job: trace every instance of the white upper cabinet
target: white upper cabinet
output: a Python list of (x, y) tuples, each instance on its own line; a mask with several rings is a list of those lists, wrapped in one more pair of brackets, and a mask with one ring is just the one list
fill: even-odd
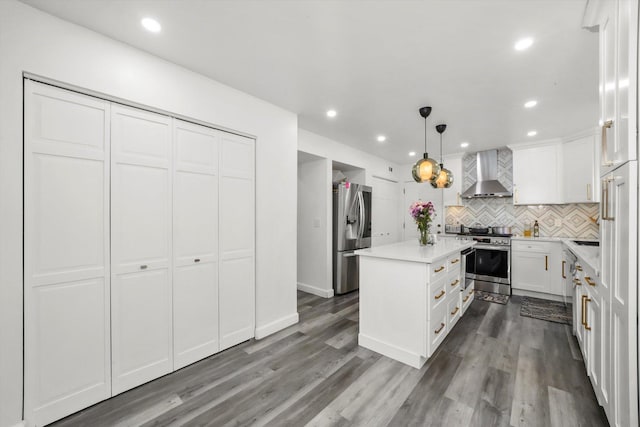
[(598, 168), (596, 164), (596, 158), (595, 154), (596, 144), (596, 135), (591, 135), (565, 142), (562, 146), (563, 154), (562, 168), (563, 194), (563, 203), (590, 203), (599, 202), (600, 198), (597, 174)]
[(562, 148), (559, 142), (550, 144), (509, 146), (513, 152), (513, 204), (518, 205), (557, 204), (562, 203), (562, 177), (560, 169), (562, 164)]
[(637, 43), (638, 31), (638, 0), (612, 0), (596, 2), (601, 8), (598, 20), (600, 36), (600, 96), (602, 136), (601, 174), (608, 172), (626, 161), (637, 159), (636, 119), (637, 111), (636, 100), (638, 47)]
[(104, 101), (26, 80), (25, 84), (24, 133), (24, 355), (24, 409), (29, 425), (44, 425), (111, 396), (110, 345), (109, 254), (109, 103)]
[(447, 189), (442, 189), (443, 195), (443, 204), (445, 207), (450, 206), (462, 206), (461, 194), (465, 189), (462, 188), (463, 179), (462, 154), (458, 154), (444, 158), (444, 167), (452, 172), (454, 180), (452, 186)]

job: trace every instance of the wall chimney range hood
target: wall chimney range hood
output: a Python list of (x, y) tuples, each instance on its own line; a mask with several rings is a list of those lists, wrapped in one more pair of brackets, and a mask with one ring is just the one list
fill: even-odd
[(462, 193), (462, 197), (467, 199), (474, 198), (505, 197), (512, 197), (512, 193), (507, 190), (497, 179), (498, 175), (498, 150), (490, 150), (476, 153), (477, 159), (477, 182), (470, 186), (467, 190)]

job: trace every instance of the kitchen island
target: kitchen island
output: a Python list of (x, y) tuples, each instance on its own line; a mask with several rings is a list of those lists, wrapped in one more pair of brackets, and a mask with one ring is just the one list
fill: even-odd
[(463, 260), (461, 252), (473, 246), (476, 242), (442, 239), (434, 245), (420, 247), (417, 241), (409, 241), (360, 250), (355, 252), (359, 256), (360, 274), (360, 329), (358, 339), (359, 345), (419, 369), (432, 354), (472, 301), (473, 297), (473, 287), (464, 288)]

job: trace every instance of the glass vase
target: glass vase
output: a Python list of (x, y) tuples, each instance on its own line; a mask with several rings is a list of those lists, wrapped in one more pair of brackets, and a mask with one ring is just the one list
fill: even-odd
[(425, 229), (419, 229), (419, 234), (420, 232), (419, 238), (419, 242), (420, 246), (426, 246), (429, 242), (429, 231), (426, 227)]

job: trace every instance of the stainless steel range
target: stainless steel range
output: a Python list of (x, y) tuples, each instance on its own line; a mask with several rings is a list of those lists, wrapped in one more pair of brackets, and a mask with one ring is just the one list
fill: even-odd
[(478, 243), (474, 246), (475, 250), (466, 255), (466, 281), (475, 281), (475, 289), (480, 290), (507, 295), (511, 295), (510, 276), (510, 262), (511, 240), (510, 235), (479, 234), (460, 234), (455, 239), (464, 240), (473, 240)]

